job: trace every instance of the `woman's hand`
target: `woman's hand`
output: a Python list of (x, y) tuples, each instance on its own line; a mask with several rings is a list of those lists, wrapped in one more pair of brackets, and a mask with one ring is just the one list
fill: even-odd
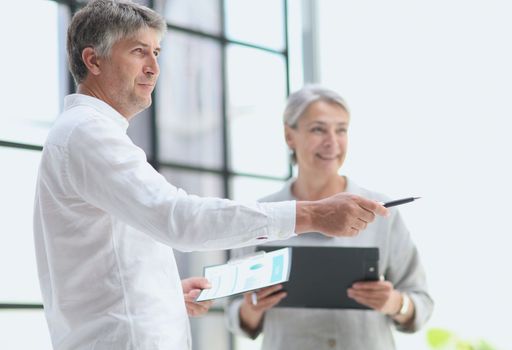
[[(257, 291), (246, 293), (244, 294), (244, 298), (240, 310), (240, 319), (242, 328), (248, 331), (254, 331), (259, 328), (265, 312), (280, 302), (288, 294), (284, 291), (280, 290), (284, 287), (280, 284), (264, 288)], [(254, 298), (255, 303), (252, 302)]]
[(359, 303), (390, 316), (397, 322), (407, 327), (413, 322), (415, 309), (414, 303), (409, 299), (409, 306), (404, 314), (400, 313), (405, 296), (397, 290), (396, 290), (391, 282), (383, 280), (378, 281), (369, 281), (355, 282), (347, 292), (348, 296)]
[(202, 289), (207, 289), (211, 288), (211, 286), (207, 279), (202, 277), (193, 277), (182, 280), (182, 286), (186, 308), (189, 316), (194, 317), (200, 316), (206, 313), (212, 305), (214, 301), (208, 301), (196, 302), (195, 300), (199, 295)]
[(401, 307), (402, 297), (399, 291), (395, 290), (391, 282), (383, 280), (384, 281), (363, 281), (354, 283), (351, 288), (348, 289), (348, 296), (361, 304), (388, 315), (393, 315), (397, 314)]

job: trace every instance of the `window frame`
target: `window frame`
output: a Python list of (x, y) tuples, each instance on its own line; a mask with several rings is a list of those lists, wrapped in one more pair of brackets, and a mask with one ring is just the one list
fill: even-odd
[[(222, 91), (221, 90), (222, 132), (222, 165), (220, 169), (207, 167), (195, 166), (178, 162), (167, 162), (161, 161), (159, 151), (157, 107), (158, 102), (157, 93), (158, 84), (155, 89), (153, 103), (149, 109), (149, 119), (147, 128), (149, 129), (149, 149), (144, 149), (148, 155), (148, 160), (157, 171), (161, 169), (176, 170), (183, 170), (201, 173), (213, 174), (222, 177), (222, 192), (225, 198), (232, 198), (232, 180), (237, 177), (266, 180), (287, 181), (292, 175), (292, 165), (289, 161), (287, 176), (281, 177), (271, 176), (263, 174), (236, 172), (231, 169), (229, 162), (229, 140), (227, 109), (227, 75), (226, 52), (228, 45), (236, 45), (250, 48), (260, 51), (275, 54), (284, 58), (285, 66), (286, 97), (290, 92), (290, 73), (288, 31), (288, 0), (282, 0), (283, 12), (283, 17), (284, 46), (283, 50), (277, 50), (243, 41), (228, 39), (225, 34), (225, 0), (220, 0), (220, 34), (217, 35), (167, 22), (167, 28), (193, 37), (207, 38), (218, 43), (221, 47), (220, 71)], [(0, 302), (0, 310), (42, 310), (44, 305), (36, 303), (16, 303)], [(0, 147), (37, 151), (40, 152), (44, 149), (42, 145), (8, 141), (0, 139)], [(81, 0), (46, 0), (55, 2), (66, 7), (70, 14), (74, 13), (85, 4)], [(67, 94), (74, 92), (75, 88), (73, 79), (69, 71), (63, 80), (62, 93)], [(157, 8), (156, 0), (151, 0), (146, 3), (149, 8)], [(224, 312), (223, 308), (214, 307), (209, 311), (216, 314)], [(230, 349), (235, 349), (234, 336), (230, 333)], [(66, 44), (62, 40), (59, 45)]]

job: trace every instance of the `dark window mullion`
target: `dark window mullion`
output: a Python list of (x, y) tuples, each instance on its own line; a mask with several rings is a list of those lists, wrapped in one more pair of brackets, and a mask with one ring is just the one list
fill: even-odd
[(37, 145), (22, 143), (6, 141), (0, 140), (0, 147), (5, 147), (19, 149), (31, 150), (38, 151), (42, 151), (43, 147), (42, 145)]
[(225, 39), (225, 14), (224, 10), (225, 4), (225, 0), (220, 0), (220, 13), (219, 17), (220, 21), (221, 39), (221, 68), (220, 66), (221, 73), (222, 115), (222, 141), (223, 163), (223, 177), (224, 195), (227, 199), (231, 197), (230, 177), (230, 168), (229, 141), (230, 138), (228, 125), (229, 121), (227, 113), (228, 113), (228, 106), (227, 93), (228, 89), (227, 76), (227, 56), (226, 52), (228, 43)]
[(287, 49), (282, 50), (278, 50), (263, 46), (249, 43), (249, 42), (235, 40), (229, 39), (224, 36), (224, 29), (222, 29), (222, 35), (217, 35), (211, 34), (201, 31), (167, 23), (167, 28), (173, 30), (189, 34), (195, 36), (206, 38), (217, 41), (225, 45), (230, 44), (234, 44), (255, 49), (275, 54), (282, 55), (287, 55)]
[[(284, 14), (284, 28), (285, 50), (286, 54), (284, 55), (285, 61), (286, 73), (285, 71), (286, 77), (286, 96), (288, 97), (290, 93), (290, 72), (289, 51), (289, 47), (288, 24), (288, 0), (283, 0)], [(288, 164), (289, 164), (288, 168), (289, 170), (288, 179), (293, 176), (293, 165), (289, 157)]]
[(43, 305), (41, 304), (20, 303), (0, 303), (0, 310), (7, 310), (12, 309), (16, 310), (21, 309), (43, 309)]

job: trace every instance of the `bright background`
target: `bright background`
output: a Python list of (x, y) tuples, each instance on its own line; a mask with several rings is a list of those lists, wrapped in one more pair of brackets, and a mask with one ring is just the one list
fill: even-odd
[[(512, 168), (509, 153), (512, 148), (512, 103), (512, 51), (510, 43), (512, 4), (507, 1), (490, 1), (434, 0), (426, 2), (398, 0), (382, 1), (332, 1), (318, 0), (320, 81), (345, 96), (352, 112), (348, 159), (343, 171), (356, 179), (360, 184), (395, 197), (418, 195), (424, 197), (420, 201), (404, 206), (401, 210), (419, 248), (427, 271), (430, 288), (435, 301), (435, 311), (428, 326), (451, 329), (464, 338), (484, 338), (503, 349), (512, 348), (509, 316), (512, 312), (510, 273), (508, 257), (512, 248), (510, 209)], [(399, 349), (425, 349), (424, 332), (398, 337)]]
[[(362, 1), (312, 0), (317, 11), (312, 24), (297, 17), (302, 0), (289, 0), (290, 89), (295, 90), (302, 84), (302, 68), (314, 74), (307, 75), (344, 95), (352, 111), (349, 156), (342, 171), (362, 185), (395, 197), (419, 195), (424, 198), (401, 209), (422, 256), (436, 308), (427, 327), (445, 327), (465, 338), (483, 337), (503, 350), (511, 348), (512, 340), (508, 319), (512, 311), (508, 256), (512, 245), (508, 216), (512, 191), (508, 153), (511, 148), (512, 51), (510, 43), (512, 5), (503, 0)], [(287, 174), (286, 150), (281, 135), (280, 112), (284, 103), (285, 67), (278, 49), (283, 47), (282, 24), (283, 11), (277, 0), (244, 1), (226, 0), (226, 32), (231, 38), (277, 50), (277, 53), (232, 43), (225, 48), (227, 91), (222, 90), (221, 47), (217, 41), (171, 29), (164, 43), (175, 50), (163, 50), (162, 75), (158, 88), (159, 155), (161, 163), (170, 162), (159, 169), (170, 181), (194, 194), (224, 196), (221, 93), (228, 94), (226, 110), (228, 137), (230, 197), (242, 200), (256, 199), (279, 188)], [(0, 29), (4, 50), (1, 58), (4, 82), (0, 87), (0, 141), (41, 145), (60, 108), (67, 84), (63, 51), (68, 7), (51, 0), (6, 1), (5, 11), (0, 12)], [(0, 349), (50, 349), (48, 333), (41, 309), (24, 307), (41, 302), (34, 257), (31, 223), (35, 180), (40, 152), (0, 146), (0, 305), (22, 305), (0, 309)], [(169, 21), (213, 33), (219, 33), (220, 2), (212, 0), (153, 1), (167, 5), (164, 12)], [(223, 324), (221, 304), (204, 318), (193, 320), (195, 349), (210, 349), (213, 342), (221, 349), (258, 349), (261, 340), (230, 339)], [(202, 266), (225, 260), (225, 252), (179, 255), (183, 275), (200, 273)], [(426, 349), (425, 331), (412, 335), (397, 334), (398, 349)], [(131, 134), (139, 144), (150, 144), (147, 116), (140, 116), (132, 123)], [(302, 24), (316, 42), (300, 44)], [(252, 30), (265, 22), (264, 31)], [(304, 68), (300, 53), (304, 47)]]

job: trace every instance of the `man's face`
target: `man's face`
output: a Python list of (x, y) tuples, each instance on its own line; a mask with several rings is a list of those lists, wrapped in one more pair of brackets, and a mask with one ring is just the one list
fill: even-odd
[(110, 58), (103, 59), (100, 76), (102, 93), (105, 100), (109, 104), (128, 119), (151, 105), (151, 95), (159, 75), (159, 66), (157, 61), (157, 57), (160, 51), (160, 36), (156, 30), (149, 28), (145, 28), (137, 32), (133, 37), (122, 39), (112, 46)]

